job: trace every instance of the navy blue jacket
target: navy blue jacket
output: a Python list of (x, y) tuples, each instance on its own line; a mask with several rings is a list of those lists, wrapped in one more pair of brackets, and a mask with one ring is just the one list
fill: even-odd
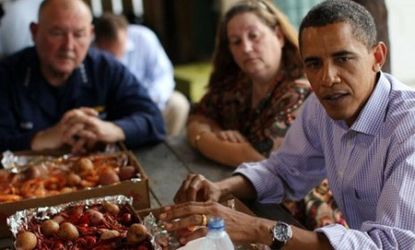
[(5, 59), (0, 62), (0, 151), (30, 149), (31, 141), (34, 135), (38, 132), (56, 124), (65, 112), (72, 109), (82, 107), (96, 107), (101, 106), (105, 108), (104, 119), (112, 122), (122, 128), (126, 137), (125, 143), (129, 147), (135, 147), (145, 144), (158, 142), (164, 139), (165, 134), (162, 116), (158, 108), (151, 100), (146, 90), (123, 65), (107, 54), (96, 49), (91, 48), (83, 62), (72, 74), (63, 87), (56, 88), (51, 86), (41, 74), (39, 64), (39, 60), (35, 48), (31, 47), (23, 50)]

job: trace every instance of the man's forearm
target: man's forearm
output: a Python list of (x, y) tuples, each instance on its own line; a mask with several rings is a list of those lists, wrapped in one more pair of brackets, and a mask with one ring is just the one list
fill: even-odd
[(56, 127), (52, 127), (38, 132), (34, 135), (31, 141), (31, 150), (35, 151), (39, 151), (49, 149), (56, 149), (60, 148), (63, 144), (62, 138), (58, 135)]
[(123, 130), (123, 132), (125, 139), (124, 141), (127, 146), (133, 148), (151, 143), (155, 143), (164, 140), (165, 134), (164, 126), (162, 117), (160, 111), (157, 110), (157, 112), (150, 114), (144, 113), (140, 113), (118, 120), (112, 122)]
[(219, 187), (221, 191), (222, 197), (224, 197), (231, 194), (241, 199), (255, 199), (256, 197), (256, 191), (251, 182), (241, 175), (236, 175), (216, 183)]
[(284, 249), (294, 249), (292, 250), (299, 249), (315, 249), (324, 250), (333, 249), (329, 241), (326, 236), (322, 233), (319, 233), (302, 229), (294, 226), (292, 226), (293, 234), (293, 235), (292, 239), (288, 241)]

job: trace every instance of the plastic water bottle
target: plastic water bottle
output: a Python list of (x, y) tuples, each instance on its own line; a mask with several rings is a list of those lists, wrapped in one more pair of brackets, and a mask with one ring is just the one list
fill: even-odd
[(203, 243), (203, 249), (206, 250), (233, 250), (235, 249), (233, 244), (229, 236), (225, 230), (225, 224), (223, 219), (219, 217), (213, 217), (209, 219), (208, 224), (208, 232), (206, 237)]

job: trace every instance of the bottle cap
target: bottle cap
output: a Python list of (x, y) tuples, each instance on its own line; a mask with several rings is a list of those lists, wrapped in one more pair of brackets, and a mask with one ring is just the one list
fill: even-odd
[(224, 229), (224, 220), (222, 218), (218, 217), (210, 217), (208, 221), (208, 229), (211, 230), (219, 230)]

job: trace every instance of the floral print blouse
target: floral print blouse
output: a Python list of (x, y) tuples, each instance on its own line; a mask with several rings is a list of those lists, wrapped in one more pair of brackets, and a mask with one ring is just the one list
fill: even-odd
[(223, 86), (209, 89), (200, 102), (192, 109), (192, 114), (201, 114), (215, 121), (225, 130), (236, 130), (246, 137), (249, 142), (258, 152), (267, 157), (272, 150), (277, 148), (281, 142), (283, 137), (295, 118), (297, 112), (311, 91), (308, 83), (305, 79), (300, 79), (293, 81), (288, 81), (281, 76), (277, 78), (276, 83), (270, 92), (261, 100), (255, 108), (252, 108), (252, 82), (246, 77), (240, 77), (236, 83), (224, 83)]

